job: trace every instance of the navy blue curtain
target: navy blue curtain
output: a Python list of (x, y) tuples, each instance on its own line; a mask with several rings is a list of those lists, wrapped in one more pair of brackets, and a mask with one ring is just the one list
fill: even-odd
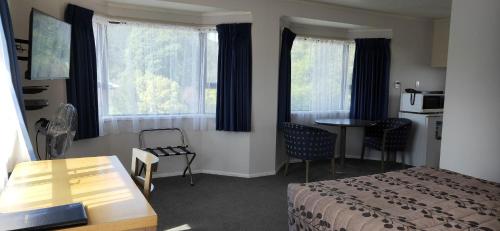
[(242, 23), (240, 24), (225, 24), (217, 25), (219, 47), (218, 54), (218, 71), (217, 94), (216, 117), (216, 130), (231, 131), (251, 131), (251, 95), (252, 57), (251, 34), (251, 23)]
[(98, 113), (97, 84), (96, 53), (92, 23), (93, 11), (69, 3), (65, 12), (65, 21), (72, 25), (71, 34), (71, 47), (70, 70), (70, 78), (66, 81), (67, 95), (67, 102), (74, 105), (78, 113), (78, 127), (75, 140), (97, 137), (99, 133)]
[(10, 14), (7, 0), (0, 0), (0, 11), (2, 24), (7, 45), (8, 52), (10, 65), (10, 69), (13, 87), (15, 91), (17, 100), (20, 108), (23, 119), (26, 123), (25, 116), (25, 110), (23, 97), (22, 90), (21, 77), (17, 61), (17, 53), (11, 18)]
[(373, 39), (355, 39), (356, 47), (353, 73), (350, 118), (354, 119), (373, 120), (379, 120), (387, 118), (388, 110), (389, 87), (391, 55), (390, 46), (390, 39), (377, 38)]
[(283, 122), (290, 122), (291, 110), (291, 52), (293, 44), (296, 34), (287, 28), (284, 28), (281, 39), (281, 47), (280, 56), (279, 71), (278, 94), (278, 116), (277, 121), (278, 127), (282, 127), (281, 126)]

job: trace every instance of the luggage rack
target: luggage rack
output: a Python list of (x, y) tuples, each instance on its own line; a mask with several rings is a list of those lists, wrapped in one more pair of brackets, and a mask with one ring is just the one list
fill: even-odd
[[(194, 185), (193, 181), (191, 168), (191, 164), (194, 160), (196, 156), (196, 153), (189, 150), (188, 146), (185, 142), (184, 135), (183, 131), (179, 128), (165, 128), (163, 129), (149, 129), (140, 131), (139, 136), (139, 141), (140, 149), (149, 152), (154, 155), (158, 157), (185, 156), (186, 162), (186, 166), (184, 169), (182, 177), (186, 177), (186, 173), (189, 173), (191, 187)], [(177, 146), (171, 146), (161, 147), (161, 146), (153, 148), (149, 147), (145, 147), (144, 134), (151, 132), (157, 132), (160, 131), (175, 131), (179, 133), (181, 142), (181, 145)], [(141, 167), (140, 174), (142, 171), (143, 167)], [(188, 156), (191, 155), (191, 158)]]

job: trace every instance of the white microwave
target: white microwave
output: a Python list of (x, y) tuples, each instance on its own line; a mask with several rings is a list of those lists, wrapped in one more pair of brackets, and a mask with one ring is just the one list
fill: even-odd
[(401, 97), (400, 106), (400, 111), (404, 112), (419, 113), (442, 113), (444, 105), (444, 94), (415, 93), (402, 93)]

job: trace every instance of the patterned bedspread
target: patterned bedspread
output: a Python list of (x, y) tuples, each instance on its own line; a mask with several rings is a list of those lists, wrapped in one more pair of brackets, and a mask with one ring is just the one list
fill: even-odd
[(404, 170), (373, 175), (335, 180), (315, 182), (307, 184), (289, 184), (288, 192), (289, 230), (302, 230), (313, 231), (317, 230), (360, 231), (393, 230), (500, 230), (500, 184), (474, 178), (449, 171), (439, 170), (423, 167), (417, 167)]

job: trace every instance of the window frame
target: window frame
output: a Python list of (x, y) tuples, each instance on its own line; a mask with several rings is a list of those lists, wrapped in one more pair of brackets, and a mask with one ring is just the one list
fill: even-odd
[[(215, 117), (215, 107), (213, 112), (207, 112), (206, 107), (207, 104), (205, 95), (207, 89), (217, 89), (217, 82), (209, 82), (208, 77), (208, 34), (213, 32), (217, 33), (216, 28), (212, 26), (211, 27), (203, 26), (189, 26), (176, 24), (143, 22), (134, 20), (118, 20), (109, 18), (99, 17), (96, 21), (105, 25), (105, 45), (106, 53), (105, 58), (108, 59), (108, 48), (109, 40), (107, 35), (108, 31), (108, 26), (114, 24), (131, 24), (135, 26), (139, 25), (150, 24), (162, 26), (168, 26), (193, 29), (198, 31), (198, 37), (200, 46), (199, 53), (200, 61), (197, 65), (198, 79), (198, 104), (196, 113), (188, 113), (152, 114), (109, 114), (110, 102), (109, 98), (110, 82), (108, 76), (102, 78), (103, 81), (98, 81), (98, 90), (102, 101), (106, 102), (106, 106), (99, 104), (100, 117), (104, 120), (111, 120), (115, 119), (124, 120), (174, 118), (192, 118)], [(107, 59), (105, 62), (109, 69), (109, 66)], [(216, 63), (219, 57), (214, 57)]]

